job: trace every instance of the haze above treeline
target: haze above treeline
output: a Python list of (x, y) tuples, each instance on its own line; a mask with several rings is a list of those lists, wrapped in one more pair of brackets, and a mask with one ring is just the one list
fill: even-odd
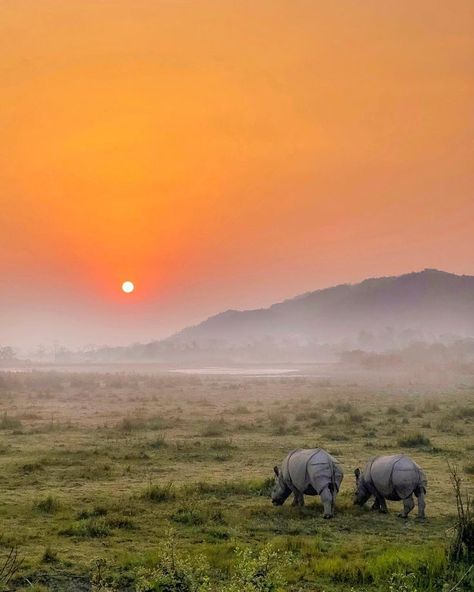
[(14, 357), (14, 351), (4, 343), (0, 355), (5, 360), (15, 357), (28, 358), (35, 362), (52, 362), (59, 363), (147, 361), (170, 363), (192, 362), (199, 363), (257, 363), (261, 361), (277, 361), (306, 362), (337, 359), (371, 366), (389, 360), (386, 356), (398, 351), (399, 361), (420, 356), (434, 360), (441, 357), (468, 363), (474, 355), (474, 276), (452, 274), (432, 269), (397, 276), (369, 279), (357, 284), (344, 284), (304, 294), (262, 309), (241, 311), (228, 310), (205, 320), (196, 326), (188, 327), (166, 339), (117, 347), (95, 346), (72, 350), (57, 343), (50, 347), (40, 345), (32, 351)]

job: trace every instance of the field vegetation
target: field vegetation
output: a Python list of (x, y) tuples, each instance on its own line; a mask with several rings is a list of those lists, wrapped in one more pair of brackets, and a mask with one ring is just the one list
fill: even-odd
[[(0, 373), (0, 563), (10, 574), (5, 589), (51, 590), (222, 591), (287, 590), (292, 592), (448, 590), (463, 578), (456, 589), (468, 590), (474, 581), (469, 550), (463, 553), (463, 562), (453, 562), (452, 545), (456, 538), (457, 503), (448, 464), (456, 467), (462, 496), (474, 491), (474, 388), (468, 378), (434, 387), (418, 379), (396, 380), (391, 377), (283, 377), (201, 376), (32, 372), (10, 373)], [(354, 470), (374, 454), (409, 453), (428, 474), (427, 522), (397, 517), (401, 502), (388, 502), (390, 513), (385, 516), (353, 505)], [(322, 446), (339, 459), (345, 474), (333, 521), (323, 521), (320, 499), (306, 497), (305, 508), (271, 506), (272, 468), (293, 448)]]

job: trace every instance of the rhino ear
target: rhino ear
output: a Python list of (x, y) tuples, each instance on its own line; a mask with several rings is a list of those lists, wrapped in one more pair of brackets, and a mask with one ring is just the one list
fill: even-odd
[(358, 479), (361, 473), (359, 468), (356, 468), (354, 472), (356, 479)]
[(276, 476), (279, 476), (279, 470), (278, 466), (274, 466), (274, 468), (273, 469)]

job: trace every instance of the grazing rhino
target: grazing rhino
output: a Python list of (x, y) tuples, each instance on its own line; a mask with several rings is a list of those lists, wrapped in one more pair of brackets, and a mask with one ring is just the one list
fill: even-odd
[(334, 514), (335, 499), (343, 478), (343, 472), (336, 459), (321, 448), (316, 449), (297, 449), (289, 453), (283, 461), (281, 469), (276, 466), (274, 468), (275, 476), (275, 483), (271, 494), (272, 504), (277, 505), (282, 505), (292, 492), (294, 495), (293, 505), (304, 506), (304, 495), (319, 495), (324, 507), (324, 518), (331, 518)]
[(404, 511), (398, 515), (406, 519), (414, 507), (413, 492), (418, 500), (418, 518), (425, 519), (425, 505), (424, 496), (426, 492), (427, 480), (423, 471), (412, 459), (405, 455), (399, 453), (398, 455), (382, 456), (375, 457), (369, 460), (362, 474), (359, 468), (355, 469), (356, 485), (356, 493), (353, 503), (362, 506), (373, 495), (375, 499), (372, 509), (385, 513), (388, 511), (385, 500), (403, 500)]

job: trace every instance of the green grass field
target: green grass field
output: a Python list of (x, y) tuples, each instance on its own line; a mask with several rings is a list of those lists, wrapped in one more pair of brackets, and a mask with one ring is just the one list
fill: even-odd
[[(142, 568), (155, 566), (162, 542), (172, 540), (177, 554), (193, 563), (198, 554), (204, 556), (212, 589), (226, 588), (239, 569), (239, 552), (248, 547), (257, 553), (270, 542), (280, 569), (281, 583), (261, 590), (319, 591), (354, 590), (389, 590), (389, 580), (394, 572), (412, 573), (417, 590), (441, 590), (446, 573), (446, 549), (457, 512), (447, 469), (447, 461), (458, 466), (466, 490), (474, 491), (474, 386), (467, 378), (434, 387), (414, 380), (350, 378), (282, 377), (262, 378), (160, 375), (22, 373), (0, 375), (0, 560), (2, 564), (13, 546), (22, 562), (8, 589), (75, 590), (135, 590)], [(370, 456), (404, 451), (421, 465), (428, 476), (427, 522), (415, 521), (416, 508), (408, 522), (396, 517), (402, 503), (389, 502), (389, 516), (353, 506), (354, 468), (363, 464)], [(272, 507), (269, 497), (273, 467), (294, 447), (323, 447), (338, 458), (345, 472), (334, 521), (324, 521), (319, 499), (306, 497), (306, 508)], [(470, 574), (458, 589), (469, 584)], [(182, 588), (153, 588), (162, 591)]]

